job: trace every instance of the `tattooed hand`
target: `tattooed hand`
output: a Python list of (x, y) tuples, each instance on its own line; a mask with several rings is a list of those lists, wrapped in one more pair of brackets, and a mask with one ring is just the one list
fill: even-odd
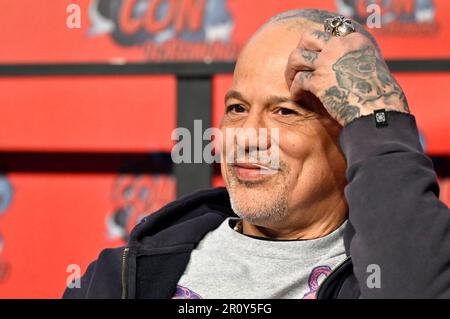
[(286, 77), (292, 97), (301, 103), (305, 91), (310, 92), (318, 98), (331, 116), (344, 126), (353, 120), (364, 115), (372, 114), (375, 109), (384, 109), (410, 113), (403, 91), (388, 69), (373, 38), (368, 37), (366, 32), (357, 32), (344, 37), (334, 37), (328, 33), (313, 29), (304, 33), (299, 45), (292, 53), (289, 58), (286, 70)]

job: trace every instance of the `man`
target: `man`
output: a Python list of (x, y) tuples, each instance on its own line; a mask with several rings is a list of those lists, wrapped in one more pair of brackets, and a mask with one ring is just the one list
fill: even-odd
[[(347, 298), (450, 297), (450, 251), (449, 210), (438, 198), (438, 186), (431, 162), (421, 149), (414, 117), (410, 115), (405, 95), (389, 71), (373, 38), (357, 24), (324, 11), (308, 9), (287, 12), (276, 16), (254, 34), (243, 50), (237, 62), (232, 85), (226, 97), (226, 109), (221, 129), (276, 129), (280, 138), (274, 142), (269, 136), (227, 140), (234, 147), (223, 149), (221, 168), (226, 188), (201, 191), (177, 200), (144, 219), (133, 231), (127, 247), (104, 250), (83, 276), (80, 289), (66, 289), (65, 298)], [(270, 156), (276, 149), (279, 155), (279, 165), (263, 161), (255, 163), (249, 160), (254, 150)]]

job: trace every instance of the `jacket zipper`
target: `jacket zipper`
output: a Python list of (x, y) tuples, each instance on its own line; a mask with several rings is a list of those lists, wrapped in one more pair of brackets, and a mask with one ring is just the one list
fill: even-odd
[(319, 296), (324, 285), (327, 280), (331, 280), (330, 279), (335, 272), (336, 272), (345, 264), (351, 259), (351, 256), (347, 256), (344, 260), (335, 267), (332, 271), (323, 281), (320, 285), (317, 291), (316, 296), (317, 297)]
[(127, 247), (125, 247), (122, 256), (122, 294), (121, 298), (123, 299), (127, 299), (127, 261), (129, 252), (129, 248)]

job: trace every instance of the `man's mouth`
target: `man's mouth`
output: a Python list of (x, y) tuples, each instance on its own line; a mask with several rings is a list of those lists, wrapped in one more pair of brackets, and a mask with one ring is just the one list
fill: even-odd
[(236, 163), (232, 165), (236, 176), (239, 180), (246, 181), (256, 181), (271, 178), (275, 174), (279, 172), (279, 169), (274, 168), (268, 165), (256, 163)]

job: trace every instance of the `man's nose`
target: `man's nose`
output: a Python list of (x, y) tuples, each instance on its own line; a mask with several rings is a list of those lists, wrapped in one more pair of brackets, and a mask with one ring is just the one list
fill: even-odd
[(264, 114), (257, 112), (250, 112), (249, 115), (241, 127), (237, 129), (235, 137), (238, 148), (244, 149), (246, 152), (266, 150), (271, 147), (271, 140), (270, 129), (268, 128)]

